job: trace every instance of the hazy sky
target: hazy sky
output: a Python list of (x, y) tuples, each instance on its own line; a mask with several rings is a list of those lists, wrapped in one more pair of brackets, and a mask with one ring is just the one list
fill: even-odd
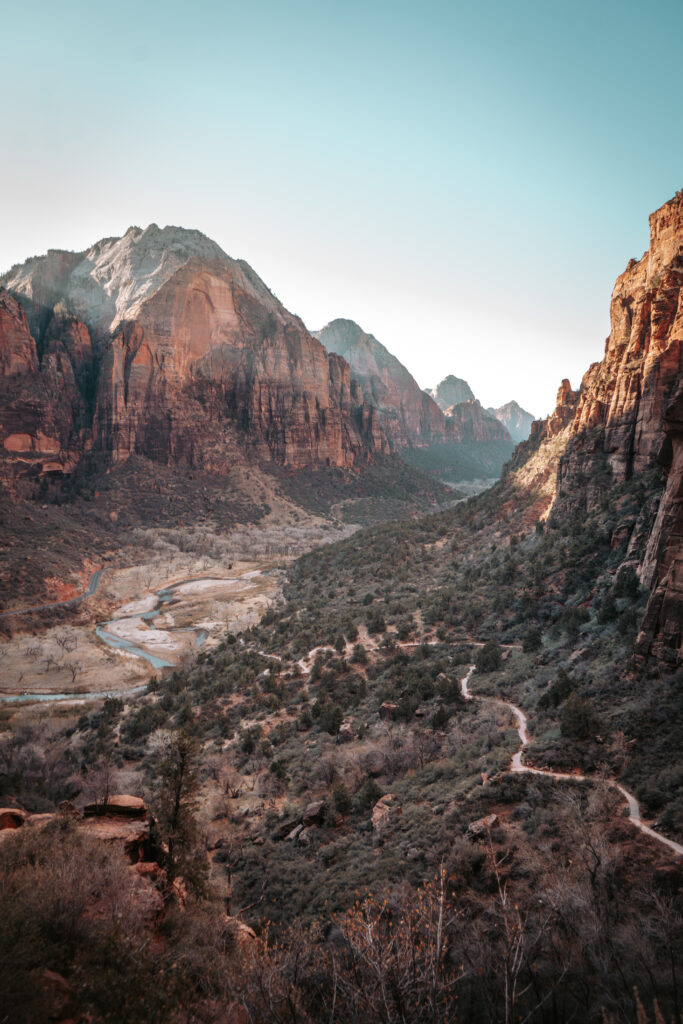
[(232, 256), (245, 258), (285, 304), (313, 329), (338, 316), (353, 318), (390, 348), (426, 387), (450, 373), (464, 376), (486, 406), (515, 398), (538, 416), (550, 410), (562, 376), (577, 386), (585, 368), (602, 355), (613, 279), (648, 246), (648, 215), (683, 186), (680, 48), (683, 29), (683, 3), (638, 0), (494, 0), (406, 3), (396, 0), (272, 2), (118, 0), (116, 4), (27, 0), (1, 6), (0, 270), (51, 247), (81, 250), (100, 237), (122, 234), (130, 224), (177, 224), (205, 231)]

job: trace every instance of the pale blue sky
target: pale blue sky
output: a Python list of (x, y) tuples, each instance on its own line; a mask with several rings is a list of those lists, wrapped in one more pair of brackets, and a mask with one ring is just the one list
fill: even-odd
[(52, 247), (81, 249), (102, 236), (122, 234), (130, 224), (178, 224), (203, 230), (233, 256), (246, 258), (286, 305), (313, 329), (338, 316), (353, 318), (396, 353), (425, 387), (451, 372), (466, 378), (485, 405), (514, 397), (537, 415), (549, 411), (562, 376), (576, 385), (590, 362), (602, 356), (613, 279), (648, 246), (647, 216), (683, 185), (680, 79), (681, 2), (525, 0), (518, 2), (279, 2), (120, 2), (112, 4), (26, 0), (2, 6), (0, 160), (0, 269)]

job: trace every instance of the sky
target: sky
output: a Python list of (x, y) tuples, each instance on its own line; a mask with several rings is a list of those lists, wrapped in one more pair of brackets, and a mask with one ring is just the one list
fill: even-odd
[(200, 229), (232, 256), (246, 259), (285, 305), (313, 330), (340, 316), (355, 320), (396, 354), (425, 388), (451, 373), (466, 378), (484, 405), (499, 405), (513, 398), (537, 416), (550, 412), (562, 377), (577, 385), (590, 363), (601, 358), (609, 325), (609, 300), (616, 276), (648, 246), (648, 215), (683, 186), (680, 61), (683, 3), (613, 0), (346, 1), (210, 0), (124, 0), (108, 5), (64, 0), (3, 3), (0, 42), (0, 271), (50, 248), (83, 250), (96, 240), (154, 222)]

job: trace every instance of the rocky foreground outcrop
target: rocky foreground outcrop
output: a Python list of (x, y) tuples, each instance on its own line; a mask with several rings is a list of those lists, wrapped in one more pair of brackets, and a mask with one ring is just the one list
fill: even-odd
[(569, 510), (581, 511), (594, 506), (609, 487), (645, 474), (650, 466), (660, 463), (667, 473), (664, 495), (652, 494), (650, 518), (628, 526), (627, 558), (637, 561), (642, 584), (652, 591), (637, 649), (641, 658), (653, 654), (667, 661), (682, 659), (683, 605), (681, 574), (682, 543), (683, 413), (681, 386), (683, 369), (683, 191), (650, 216), (650, 247), (639, 261), (631, 260), (615, 285), (610, 309), (611, 327), (602, 361), (593, 364), (584, 375), (579, 391), (573, 391), (568, 381), (562, 381), (555, 411), (547, 420), (534, 422), (529, 440), (518, 448), (507, 473), (508, 481), (534, 491), (545, 501), (545, 514), (560, 515)]

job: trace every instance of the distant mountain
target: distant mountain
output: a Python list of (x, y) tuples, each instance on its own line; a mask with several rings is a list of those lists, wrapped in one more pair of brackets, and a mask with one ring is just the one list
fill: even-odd
[(514, 446), (509, 434), (501, 423), (482, 408), (465, 382), (453, 377), (447, 378), (440, 392), (440, 398), (453, 397), (462, 399), (441, 409), (429, 393), (422, 390), (407, 369), (386, 347), (352, 320), (338, 319), (312, 334), (320, 339), (328, 350), (341, 356), (350, 364), (353, 396), (357, 402), (376, 407), (379, 425), (404, 460), (421, 469), (437, 474), (450, 481), (497, 477)]
[(382, 426), (397, 448), (411, 444), (422, 445), (433, 441), (446, 439), (447, 429), (442, 413), (433, 400), (419, 386), (408, 370), (383, 344), (353, 321), (345, 319), (336, 319), (320, 330), (311, 333), (320, 340), (328, 352), (342, 356), (349, 364), (353, 381), (358, 388), (357, 397), (377, 409)]
[(434, 388), (427, 392), (444, 412), (452, 406), (469, 401), (473, 401), (475, 397), (469, 385), (465, 380), (458, 378), (453, 375), (448, 375)]
[(513, 440), (518, 443), (527, 439), (531, 431), (531, 425), (535, 418), (532, 414), (523, 409), (517, 402), (513, 400), (498, 408), (489, 408), (487, 411), (498, 419), (505, 426)]

